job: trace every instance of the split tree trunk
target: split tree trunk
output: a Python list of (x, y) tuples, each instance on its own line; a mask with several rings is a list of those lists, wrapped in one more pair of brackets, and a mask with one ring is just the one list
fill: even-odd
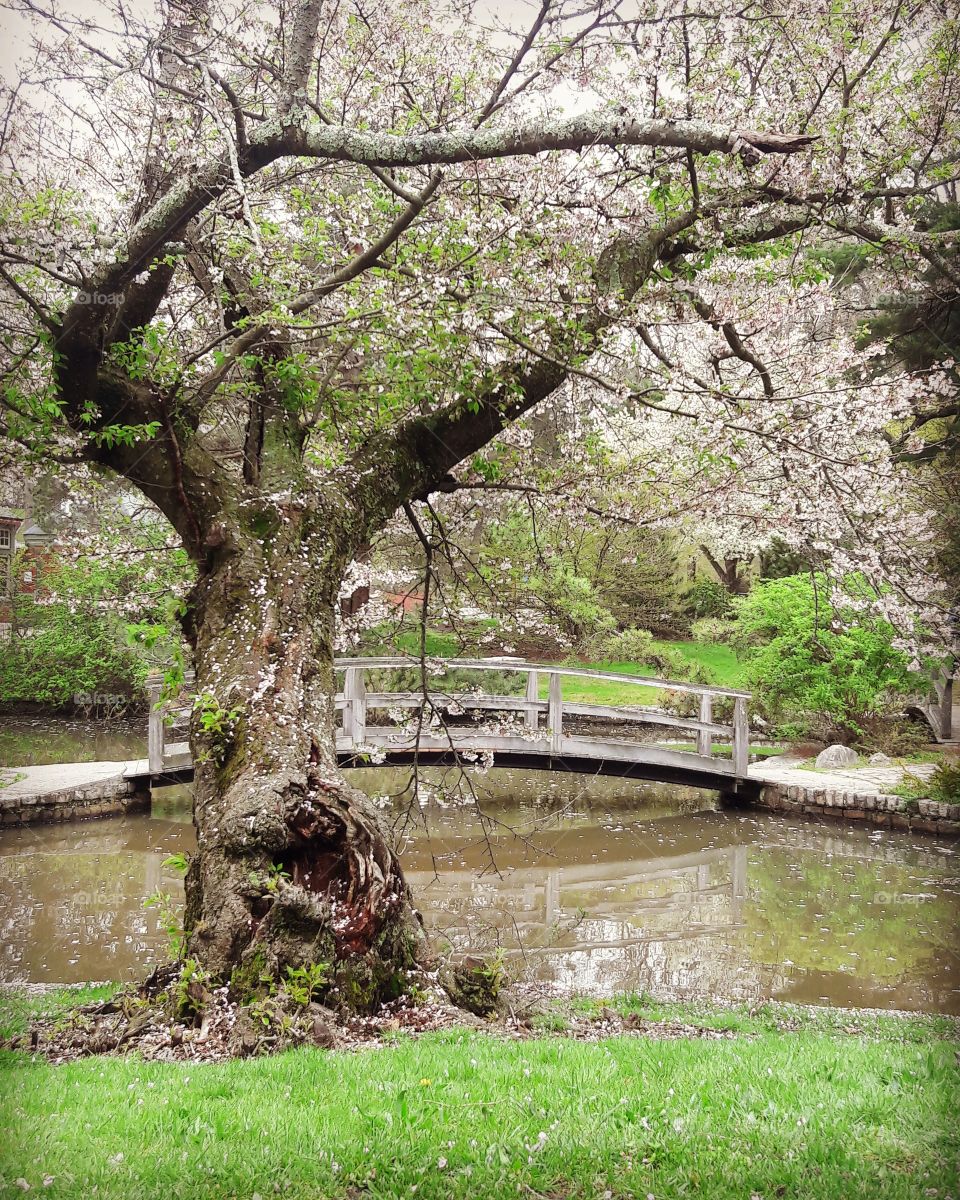
[(423, 940), (422, 928), (397, 858), (371, 802), (336, 767), (332, 618), (344, 556), (293, 528), (221, 553), (218, 566), (201, 581), (194, 606), (197, 704), (192, 720), (191, 741), (195, 765), (194, 818), (199, 846), (186, 878), (188, 949), (217, 979), (231, 982), (239, 995), (251, 995), (267, 981), (282, 981), (287, 969), (310, 963), (326, 963), (336, 999), (353, 1008), (369, 1008), (402, 991)]

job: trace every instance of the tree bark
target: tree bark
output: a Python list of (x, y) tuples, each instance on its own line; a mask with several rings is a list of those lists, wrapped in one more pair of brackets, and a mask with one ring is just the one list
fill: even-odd
[(336, 767), (332, 618), (344, 556), (289, 515), (261, 539), (227, 534), (215, 567), (201, 580), (193, 606), (197, 699), (192, 719), (191, 742), (195, 765), (194, 817), (198, 846), (186, 878), (188, 953), (244, 998), (285, 977), (286, 970), (312, 963), (326, 963), (333, 998), (354, 1009), (368, 1009), (403, 991), (424, 937), (397, 857), (373, 805)]
[(739, 572), (745, 560), (735, 557), (724, 557), (722, 564), (705, 544), (699, 547), (717, 576), (718, 580), (731, 595), (744, 595), (749, 589), (749, 578)]

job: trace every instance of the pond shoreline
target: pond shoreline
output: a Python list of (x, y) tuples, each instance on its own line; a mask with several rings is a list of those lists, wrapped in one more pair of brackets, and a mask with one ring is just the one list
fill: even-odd
[[(756, 1018), (761, 1010), (765, 1016), (804, 1026), (835, 1025), (839, 1013), (846, 1020), (933, 1022), (943, 1026), (943, 1035), (960, 1038), (960, 1015), (925, 1009), (890, 1009), (866, 1006), (852, 1007), (797, 1002), (766, 998), (755, 1005), (720, 998), (692, 999), (669, 993), (653, 995), (647, 990), (639, 996), (629, 988), (610, 992), (581, 992), (549, 998), (546, 1007), (561, 1010), (584, 1004), (601, 1008), (634, 1001), (647, 1008), (676, 1010), (670, 1016), (686, 1016), (689, 1020), (736, 1014)], [(0, 1014), (9, 1020), (9, 1012), (18, 1001), (41, 1001), (48, 996), (64, 1007), (72, 1004), (72, 995), (94, 990), (104, 993), (103, 1000), (130, 985), (114, 980), (92, 980), (72, 983), (44, 982), (0, 982)], [(464, 1009), (464, 1028), (478, 1029), (476, 1021)]]
[[(94, 819), (150, 809), (153, 791), (142, 783), (142, 762), (55, 764), (44, 767), (0, 768), (0, 828), (14, 828), (30, 824)], [(893, 794), (767, 780), (755, 776), (741, 791), (720, 794), (720, 808), (781, 813), (827, 822), (843, 822), (960, 839), (960, 812), (955, 806), (927, 799), (912, 801)], [(69, 777), (56, 787), (52, 773), (60, 769)], [(99, 778), (91, 778), (99, 767)]]
[(138, 763), (95, 763), (56, 764), (19, 768), (0, 768), (0, 828), (13, 828), (36, 823), (53, 823), (121, 815), (149, 809), (152, 802), (151, 789), (143, 786), (142, 777), (132, 770)]
[(851, 792), (780, 783), (766, 783), (751, 797), (740, 796), (726, 797), (723, 802), (723, 808), (762, 811), (805, 818), (822, 823), (843, 823), (893, 829), (899, 831), (960, 839), (960, 821), (957, 807), (925, 799), (912, 802), (896, 795)]

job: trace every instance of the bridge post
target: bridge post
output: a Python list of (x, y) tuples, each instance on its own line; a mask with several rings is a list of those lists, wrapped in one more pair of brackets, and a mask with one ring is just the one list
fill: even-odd
[(366, 692), (363, 668), (351, 667), (345, 671), (344, 694), (346, 705), (343, 718), (344, 731), (353, 746), (361, 745), (365, 741), (366, 713)]
[(562, 695), (562, 678), (557, 672), (551, 672), (549, 678), (548, 722), (551, 733), (551, 753), (559, 755), (562, 751), (562, 714), (563, 710)]
[[(709, 730), (701, 729), (697, 733), (697, 753), (704, 757), (710, 757), (712, 753), (712, 738)], [(712, 696), (708, 693), (703, 693), (700, 698), (699, 720), (703, 723), (712, 723)]]
[(162, 684), (160, 677), (151, 675), (147, 681), (147, 692), (149, 703), (148, 730), (148, 770), (151, 775), (160, 775), (163, 770), (164, 744), (165, 728), (163, 718), (164, 714), (160, 706), (160, 699)]
[(749, 728), (746, 703), (746, 697), (736, 697), (734, 702), (732, 755), (733, 759), (734, 773), (737, 778), (746, 778), (749, 762)]
[(525, 727), (532, 730), (539, 730), (539, 675), (537, 671), (531, 669), (527, 674), (525, 697), (527, 704), (525, 712)]

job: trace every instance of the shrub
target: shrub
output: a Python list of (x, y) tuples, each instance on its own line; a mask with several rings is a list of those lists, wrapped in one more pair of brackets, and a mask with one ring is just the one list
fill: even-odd
[(685, 659), (670, 648), (657, 645), (652, 633), (646, 629), (632, 628), (617, 633), (607, 634), (590, 640), (583, 649), (589, 659), (596, 661), (636, 663), (658, 674), (685, 680), (689, 667)]
[(929, 798), (944, 803), (955, 805), (960, 805), (960, 761), (952, 762), (943, 761), (938, 765), (929, 782)]
[(0, 656), (0, 703), (38, 703), (58, 710), (76, 707), (78, 696), (116, 698), (110, 707), (121, 708), (124, 702), (137, 703), (143, 699), (148, 664), (121, 641), (119, 631), (107, 621), (87, 615), (80, 621), (66, 605), (54, 604), (38, 610), (41, 622), (24, 635), (11, 638)]
[(715, 643), (732, 644), (737, 637), (739, 626), (736, 621), (712, 617), (707, 617), (694, 621), (691, 626), (691, 634), (694, 641), (705, 643)]
[(908, 769), (904, 771), (903, 777), (900, 783), (893, 787), (893, 793), (913, 802), (922, 799), (929, 799), (952, 805), (960, 805), (960, 762), (952, 762), (942, 761), (928, 779), (924, 779)]
[[(699, 718), (700, 710), (700, 695), (672, 690), (664, 692), (659, 706), (665, 711), (682, 718)], [(733, 717), (734, 700), (730, 697), (713, 697), (711, 717), (713, 721), (723, 724), (729, 724)], [(713, 682), (709, 672), (700, 664), (695, 664), (692, 668), (687, 664), (685, 674), (676, 678), (680, 679), (689, 678), (689, 682), (709, 684)]]
[(866, 719), (890, 713), (905, 697), (925, 691), (929, 681), (909, 670), (906, 654), (894, 647), (895, 628), (883, 619), (856, 611), (852, 605), (844, 605), (844, 592), (832, 593), (826, 578), (800, 575), (760, 583), (740, 602), (738, 644), (745, 649), (748, 678), (756, 702), (775, 726), (791, 725), (794, 734), (848, 742), (863, 735)]
[[(145, 557), (118, 555), (115, 560), (94, 557), (62, 558), (54, 553), (41, 567), (36, 593), (15, 592), (12, 598), (13, 632), (0, 657), (0, 703), (36, 703), (59, 709), (80, 708), (88, 712), (117, 712), (129, 704), (145, 703), (145, 680), (153, 664), (166, 667), (177, 658), (180, 644), (174, 613), (176, 602), (170, 591), (189, 577), (185, 553), (149, 555)], [(22, 577), (19, 562), (13, 579)]]
[(612, 636), (609, 640), (609, 649), (617, 653), (618, 658), (624, 661), (651, 661), (656, 654), (653, 634), (648, 630), (634, 627), (622, 631)]
[(903, 757), (917, 752), (930, 742), (931, 737), (930, 730), (921, 721), (906, 718), (896, 706), (892, 711), (864, 715), (860, 721), (861, 731), (855, 740), (856, 748), (867, 754), (879, 751), (893, 757)]
[[(493, 670), (471, 670), (467, 668), (453, 668), (437, 674), (428, 673), (428, 692), (442, 711), (444, 696), (473, 691), (496, 695), (522, 695), (526, 677), (517, 672)], [(420, 694), (422, 690), (421, 672), (417, 665), (403, 667), (370, 669), (364, 673), (367, 692), (409, 692)], [(373, 725), (388, 725), (393, 721), (387, 708), (367, 708), (367, 722)], [(406, 710), (409, 718), (415, 717), (417, 710)]]
[[(434, 674), (428, 670), (427, 683), (429, 692), (438, 695), (476, 690), (489, 694), (503, 695), (518, 694), (523, 690), (525, 678), (521, 673), (503, 670), (472, 670), (468, 668), (453, 668)], [(419, 666), (412, 664), (404, 667), (387, 667), (370, 669), (365, 672), (366, 690), (372, 692), (422, 692), (422, 682)]]
[(724, 586), (717, 580), (704, 577), (695, 580), (686, 592), (684, 599), (685, 609), (694, 620), (706, 618), (729, 618), (734, 610), (731, 596)]

